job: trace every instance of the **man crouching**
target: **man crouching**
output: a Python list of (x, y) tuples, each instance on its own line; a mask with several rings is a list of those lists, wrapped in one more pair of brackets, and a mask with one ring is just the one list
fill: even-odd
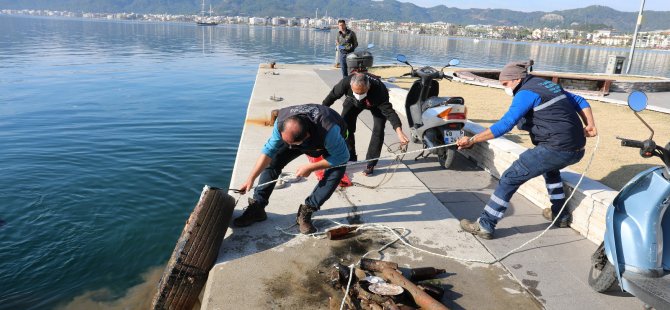
[[(299, 207), (296, 221), (302, 234), (308, 234), (316, 232), (311, 220), (312, 214), (316, 211), (328, 200), (339, 184), (340, 180), (345, 173), (346, 167), (329, 168), (344, 164), (349, 160), (349, 153), (345, 140), (347, 129), (345, 122), (337, 112), (325, 106), (316, 104), (305, 104), (280, 109), (274, 127), (272, 135), (263, 147), (262, 152), (246, 181), (239, 189), (243, 194), (250, 190), (253, 186), (255, 179), (260, 175), (259, 184), (263, 184), (277, 179), (287, 164), (303, 154), (313, 157), (323, 156), (323, 160), (313, 163), (306, 164), (299, 167), (296, 172), (296, 177), (307, 177), (314, 171), (326, 169), (323, 177), (312, 192)], [(276, 183), (272, 182), (255, 188), (253, 198), (249, 198), (249, 203), (242, 215), (234, 219), (233, 224), (238, 227), (243, 227), (268, 219), (265, 210)]]

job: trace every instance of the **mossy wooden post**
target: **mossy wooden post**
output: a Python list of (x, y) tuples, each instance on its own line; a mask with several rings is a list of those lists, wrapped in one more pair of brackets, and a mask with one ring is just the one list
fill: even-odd
[(221, 189), (205, 186), (198, 202), (185, 225), (163, 275), (159, 283), (157, 292), (153, 299), (152, 309), (192, 309), (198, 298), (200, 293), (206, 282), (209, 272), (216, 260), (220, 246), (225, 235), (231, 219), (236, 200)]

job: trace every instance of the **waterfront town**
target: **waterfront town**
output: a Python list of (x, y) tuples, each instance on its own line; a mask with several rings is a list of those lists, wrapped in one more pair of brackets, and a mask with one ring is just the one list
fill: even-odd
[[(483, 39), (489, 39), (548, 42), (567, 44), (597, 45), (617, 47), (630, 47), (633, 35), (622, 31), (613, 29), (577, 30), (579, 25), (572, 23), (575, 29), (555, 28), (531, 28), (519, 26), (471, 25), (461, 25), (445, 22), (422, 23), (408, 22), (378, 21), (367, 19), (348, 19), (348, 25), (354, 29), (369, 31), (393, 32), (411, 34), (462, 37), (469, 37)], [(203, 17), (196, 15), (150, 14), (124, 13), (91, 13), (43, 10), (14, 10), (2, 9), (0, 14), (95, 19), (173, 22), (193, 22)], [(210, 22), (222, 24), (247, 24), (253, 26), (293, 27), (325, 29), (331, 28), (336, 30), (337, 18), (325, 16), (319, 18), (301, 17), (266, 17), (244, 16), (218, 16), (213, 15), (204, 17)], [(641, 31), (638, 37), (637, 47), (653, 49), (670, 49), (670, 29), (653, 31)], [(542, 19), (548, 22), (562, 20), (562, 15), (547, 13)]]

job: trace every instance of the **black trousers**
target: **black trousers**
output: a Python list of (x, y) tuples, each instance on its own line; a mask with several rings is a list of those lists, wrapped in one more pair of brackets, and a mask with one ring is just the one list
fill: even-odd
[[(379, 157), (384, 143), (384, 130), (387, 119), (378, 108), (374, 107), (369, 109), (373, 117), (374, 125), (373, 124), (372, 136), (368, 148), (366, 156), (366, 160)], [(355, 136), (357, 117), (364, 109), (356, 105), (353, 99), (347, 98), (343, 104), (342, 116), (347, 125), (348, 131), (348, 136), (346, 140), (350, 154), (350, 158), (357, 158), (355, 147)], [(377, 160), (368, 163), (368, 166), (376, 166)]]

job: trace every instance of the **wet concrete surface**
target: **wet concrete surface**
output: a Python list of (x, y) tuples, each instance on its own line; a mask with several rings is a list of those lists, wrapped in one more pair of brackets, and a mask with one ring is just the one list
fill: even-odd
[[(329, 276), (334, 264), (339, 263), (347, 266), (355, 262), (366, 252), (379, 248), (391, 239), (386, 236), (373, 233), (364, 233), (348, 239), (334, 241), (322, 239), (306, 239), (299, 247), (282, 251), (268, 250), (254, 255), (254, 259), (238, 260), (222, 266), (219, 276), (228, 281), (217, 281), (213, 289), (222, 294), (237, 293), (226, 298), (229, 305), (243, 304), (249, 309), (328, 309), (330, 298), (336, 300), (338, 305), (343, 296), (343, 291), (333, 288), (329, 283)], [(542, 308), (504, 269), (497, 267), (468, 266), (457, 262), (440, 260), (430, 257), (423, 257), (416, 259), (403, 259), (403, 246), (399, 245), (386, 251), (386, 255), (393, 256), (392, 261), (399, 263), (403, 269), (419, 267), (438, 266), (447, 270), (447, 272), (428, 282), (441, 286), (446, 292), (441, 302), (451, 309), (538, 309)], [(277, 268), (259, 270), (257, 264), (260, 260)]]

